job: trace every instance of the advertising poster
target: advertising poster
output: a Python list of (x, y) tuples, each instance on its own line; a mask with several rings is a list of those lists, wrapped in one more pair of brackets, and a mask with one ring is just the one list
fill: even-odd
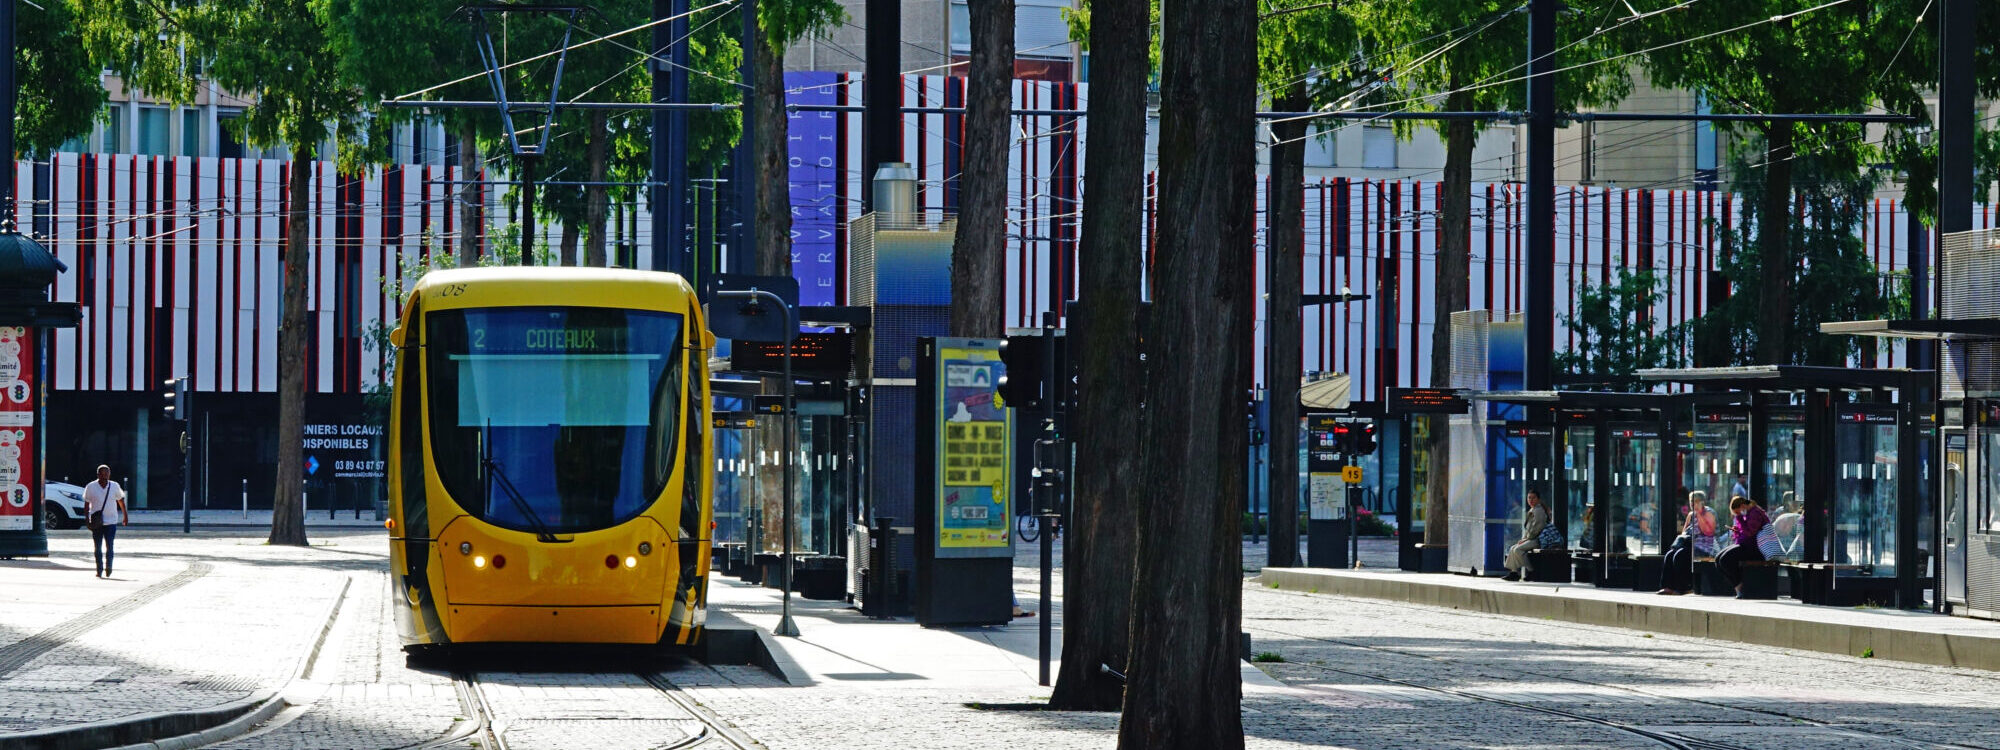
[(995, 349), (975, 349), (941, 346), (938, 399), (941, 443), (938, 453), (938, 545), (942, 556), (954, 549), (962, 553), (1009, 549), (1012, 516), (1009, 500), (1011, 414), (996, 402), (995, 389), (1004, 368)]
[[(840, 304), (838, 286), (841, 260), (837, 253), (837, 231), (844, 216), (839, 189), (844, 176), (840, 166), (839, 112), (792, 110), (787, 116), (789, 158), (788, 187), (792, 217), (792, 267), (799, 284), (799, 305), (820, 306)], [(839, 105), (840, 74), (827, 72), (786, 72), (787, 103), (797, 105)]]
[(35, 441), (35, 367), (32, 329), (20, 327), (0, 327), (0, 530), (31, 531), (40, 493), (36, 490)]

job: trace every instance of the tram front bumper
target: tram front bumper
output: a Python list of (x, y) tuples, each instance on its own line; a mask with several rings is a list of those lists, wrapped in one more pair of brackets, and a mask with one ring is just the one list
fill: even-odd
[(652, 644), (660, 641), (662, 624), (659, 606), (531, 606), (454, 604), (448, 606), (446, 617), (452, 640), (456, 642), (529, 642), (562, 643)]

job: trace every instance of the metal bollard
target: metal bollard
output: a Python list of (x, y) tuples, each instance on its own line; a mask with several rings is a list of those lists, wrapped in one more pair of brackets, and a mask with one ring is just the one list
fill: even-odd
[(892, 589), (894, 578), (894, 548), (896, 533), (893, 526), (894, 517), (877, 517), (871, 537), (874, 546), (871, 552), (870, 573), (874, 579), (871, 583), (871, 594), (867, 601), (870, 617), (876, 619), (889, 619), (895, 611)]
[(247, 477), (241, 480), (242, 504), (242, 517), (247, 519), (248, 508)]

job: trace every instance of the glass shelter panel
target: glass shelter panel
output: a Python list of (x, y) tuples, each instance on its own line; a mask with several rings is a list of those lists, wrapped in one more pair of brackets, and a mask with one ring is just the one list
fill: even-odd
[(1596, 443), (1597, 429), (1593, 426), (1571, 426), (1564, 429), (1561, 456), (1567, 525), (1566, 534), (1573, 548), (1595, 551), (1602, 545), (1597, 544), (1594, 526), (1598, 489), (1595, 485)]
[(1765, 486), (1762, 498), (1758, 498), (1774, 516), (1786, 512), (1802, 512), (1803, 472), (1806, 462), (1805, 415), (1800, 409), (1771, 409), (1761, 441), (1763, 452), (1757, 459), (1767, 462)]
[(1615, 426), (1611, 428), (1608, 460), (1611, 485), (1607, 488), (1608, 506), (1605, 510), (1610, 513), (1611, 543), (1608, 553), (1646, 555), (1661, 553), (1660, 490), (1658, 481), (1662, 451), (1659, 428), (1648, 426)]
[(1893, 411), (1843, 411), (1839, 415), (1835, 430), (1837, 472), (1827, 559), (1835, 564), (1856, 566), (1862, 575), (1893, 576), (1897, 559), (1895, 532), (1898, 497), (1898, 421)]

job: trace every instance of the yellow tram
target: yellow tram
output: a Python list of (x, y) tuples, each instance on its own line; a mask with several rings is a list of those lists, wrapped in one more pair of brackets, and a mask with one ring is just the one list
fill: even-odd
[(497, 267), (432, 271), (408, 294), (392, 339), (396, 357), (388, 456), (390, 579), (398, 629), (405, 648), (471, 642), (690, 644), (701, 635), (707, 589), (713, 488), (707, 359), (714, 342), (692, 288), (677, 275), (629, 270)]

